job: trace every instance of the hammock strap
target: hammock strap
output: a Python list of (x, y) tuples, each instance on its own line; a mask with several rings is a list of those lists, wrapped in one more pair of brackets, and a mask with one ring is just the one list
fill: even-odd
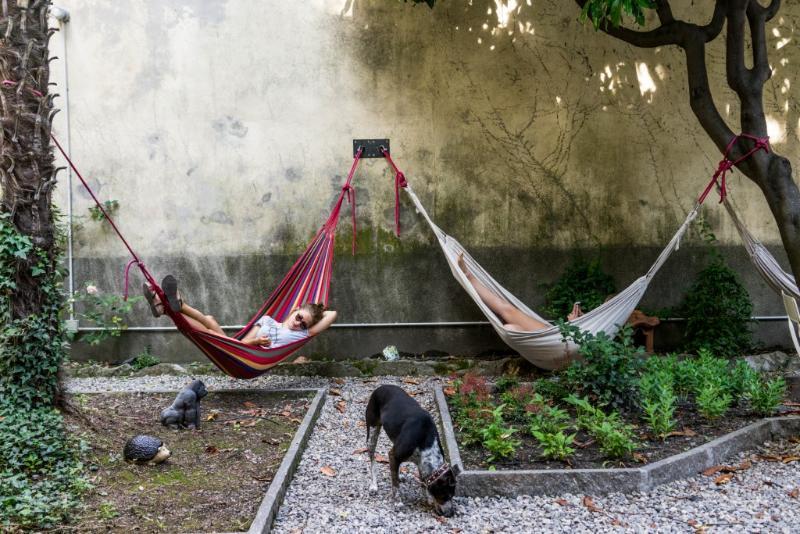
[(380, 147), (381, 151), (389, 164), (393, 169), (395, 173), (395, 224), (397, 237), (400, 237), (400, 193), (399, 195), (400, 188), (406, 188), (408, 184), (406, 179), (402, 171), (401, 172), (392, 159), (388, 151), (384, 147)]
[(352, 221), (352, 254), (355, 255), (356, 245), (356, 192), (351, 183), (363, 153), (363, 147), (359, 147), (355, 155), (345, 183), (342, 187), (342, 191), (337, 202), (324, 226), (329, 232), (333, 232), (338, 221), (341, 208), (344, 198), (346, 197), (351, 207)]
[[(733, 137), (726, 147), (723, 159), (719, 162), (718, 167), (705, 189), (698, 199), (698, 203), (703, 203), (714, 186), (718, 186), (720, 198), (719, 204), (723, 202), (727, 196), (726, 177), (726, 173), (759, 150), (763, 149), (766, 153), (770, 152), (769, 136), (761, 138), (746, 133), (742, 133)], [(738, 140), (743, 138), (754, 141), (753, 147), (736, 160), (733, 161), (727, 157)]]

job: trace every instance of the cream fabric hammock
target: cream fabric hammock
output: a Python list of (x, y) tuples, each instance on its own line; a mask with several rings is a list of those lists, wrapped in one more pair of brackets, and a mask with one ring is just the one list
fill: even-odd
[(798, 337), (798, 330), (800, 323), (800, 310), (798, 310), (798, 299), (800, 299), (800, 291), (793, 276), (782, 269), (775, 258), (762, 243), (757, 240), (744, 225), (732, 205), (725, 197), (723, 203), (728, 213), (731, 217), (738, 232), (741, 237), (752, 263), (765, 282), (773, 289), (782, 296), (784, 307), (787, 313), (787, 323), (793, 343), (798, 354), (800, 354), (800, 341)]
[[(503, 341), (529, 361), (540, 368), (552, 370), (564, 368), (576, 357), (578, 348), (574, 343), (563, 341), (558, 327), (553, 325), (537, 314), (503, 287), (473, 259), (458, 241), (441, 230), (432, 220), (411, 187), (407, 185), (405, 190), (436, 236), (448, 262), (453, 275), (479, 307)], [(653, 277), (674, 250), (679, 247), (680, 241), (692, 221), (696, 218), (700, 206), (697, 202), (672, 238), (645, 275), (634, 281), (631, 285), (608, 301), (571, 322), (582, 330), (595, 334), (602, 331), (612, 337), (626, 321), (638, 304)], [(467, 266), (477, 279), (493, 292), (536, 320), (548, 324), (547, 328), (535, 331), (514, 331), (506, 329), (502, 321), (482, 300), (457, 263), (458, 255), (463, 252)]]

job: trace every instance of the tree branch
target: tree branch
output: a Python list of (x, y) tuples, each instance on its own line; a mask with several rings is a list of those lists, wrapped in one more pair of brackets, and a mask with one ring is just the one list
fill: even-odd
[(740, 98), (744, 98), (745, 94), (747, 71), (744, 61), (744, 41), (745, 12), (750, 0), (733, 0), (728, 3), (727, 17), (728, 23), (726, 46), (726, 70), (727, 82)]
[(709, 86), (705, 56), (705, 40), (696, 37), (684, 47), (687, 63), (687, 70), (689, 87), (690, 105), (701, 126), (722, 153), (727, 145), (735, 134), (728, 126), (715, 105)]
[(769, 22), (775, 15), (779, 10), (781, 6), (781, 0), (772, 0), (770, 4), (765, 8), (760, 8), (764, 10), (765, 18), (765, 22)]
[(656, 5), (656, 12), (661, 23), (664, 25), (674, 22), (674, 18), (672, 12), (671, 7), (668, 0), (657, 0)]
[(764, 83), (770, 78), (772, 73), (769, 64), (766, 37), (766, 24), (767, 8), (762, 8), (756, 0), (751, 0), (748, 6), (747, 12), (747, 16), (751, 34), (753, 49), (753, 75), (750, 83), (758, 84), (763, 87)]

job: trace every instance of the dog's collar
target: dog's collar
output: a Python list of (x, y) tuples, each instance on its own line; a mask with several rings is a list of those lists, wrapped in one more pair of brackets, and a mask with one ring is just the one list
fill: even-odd
[(424, 485), (429, 488), (432, 485), (448, 472), (452, 469), (446, 461), (435, 470), (424, 480)]

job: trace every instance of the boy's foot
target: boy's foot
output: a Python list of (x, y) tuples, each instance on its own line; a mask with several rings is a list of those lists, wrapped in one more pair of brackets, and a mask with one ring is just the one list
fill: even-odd
[(167, 299), (167, 303), (173, 312), (180, 312), (182, 306), (182, 302), (180, 294), (178, 291), (178, 281), (173, 275), (167, 275), (162, 281), (161, 286)]
[(157, 318), (163, 315), (163, 305), (160, 301), (156, 301), (157, 297), (150, 287), (148, 283), (143, 283), (143, 293), (149, 305), (152, 315)]
[(570, 314), (568, 314), (567, 319), (568, 321), (572, 321), (583, 315), (583, 312), (581, 307), (580, 302), (575, 302), (573, 306), (573, 308)]

